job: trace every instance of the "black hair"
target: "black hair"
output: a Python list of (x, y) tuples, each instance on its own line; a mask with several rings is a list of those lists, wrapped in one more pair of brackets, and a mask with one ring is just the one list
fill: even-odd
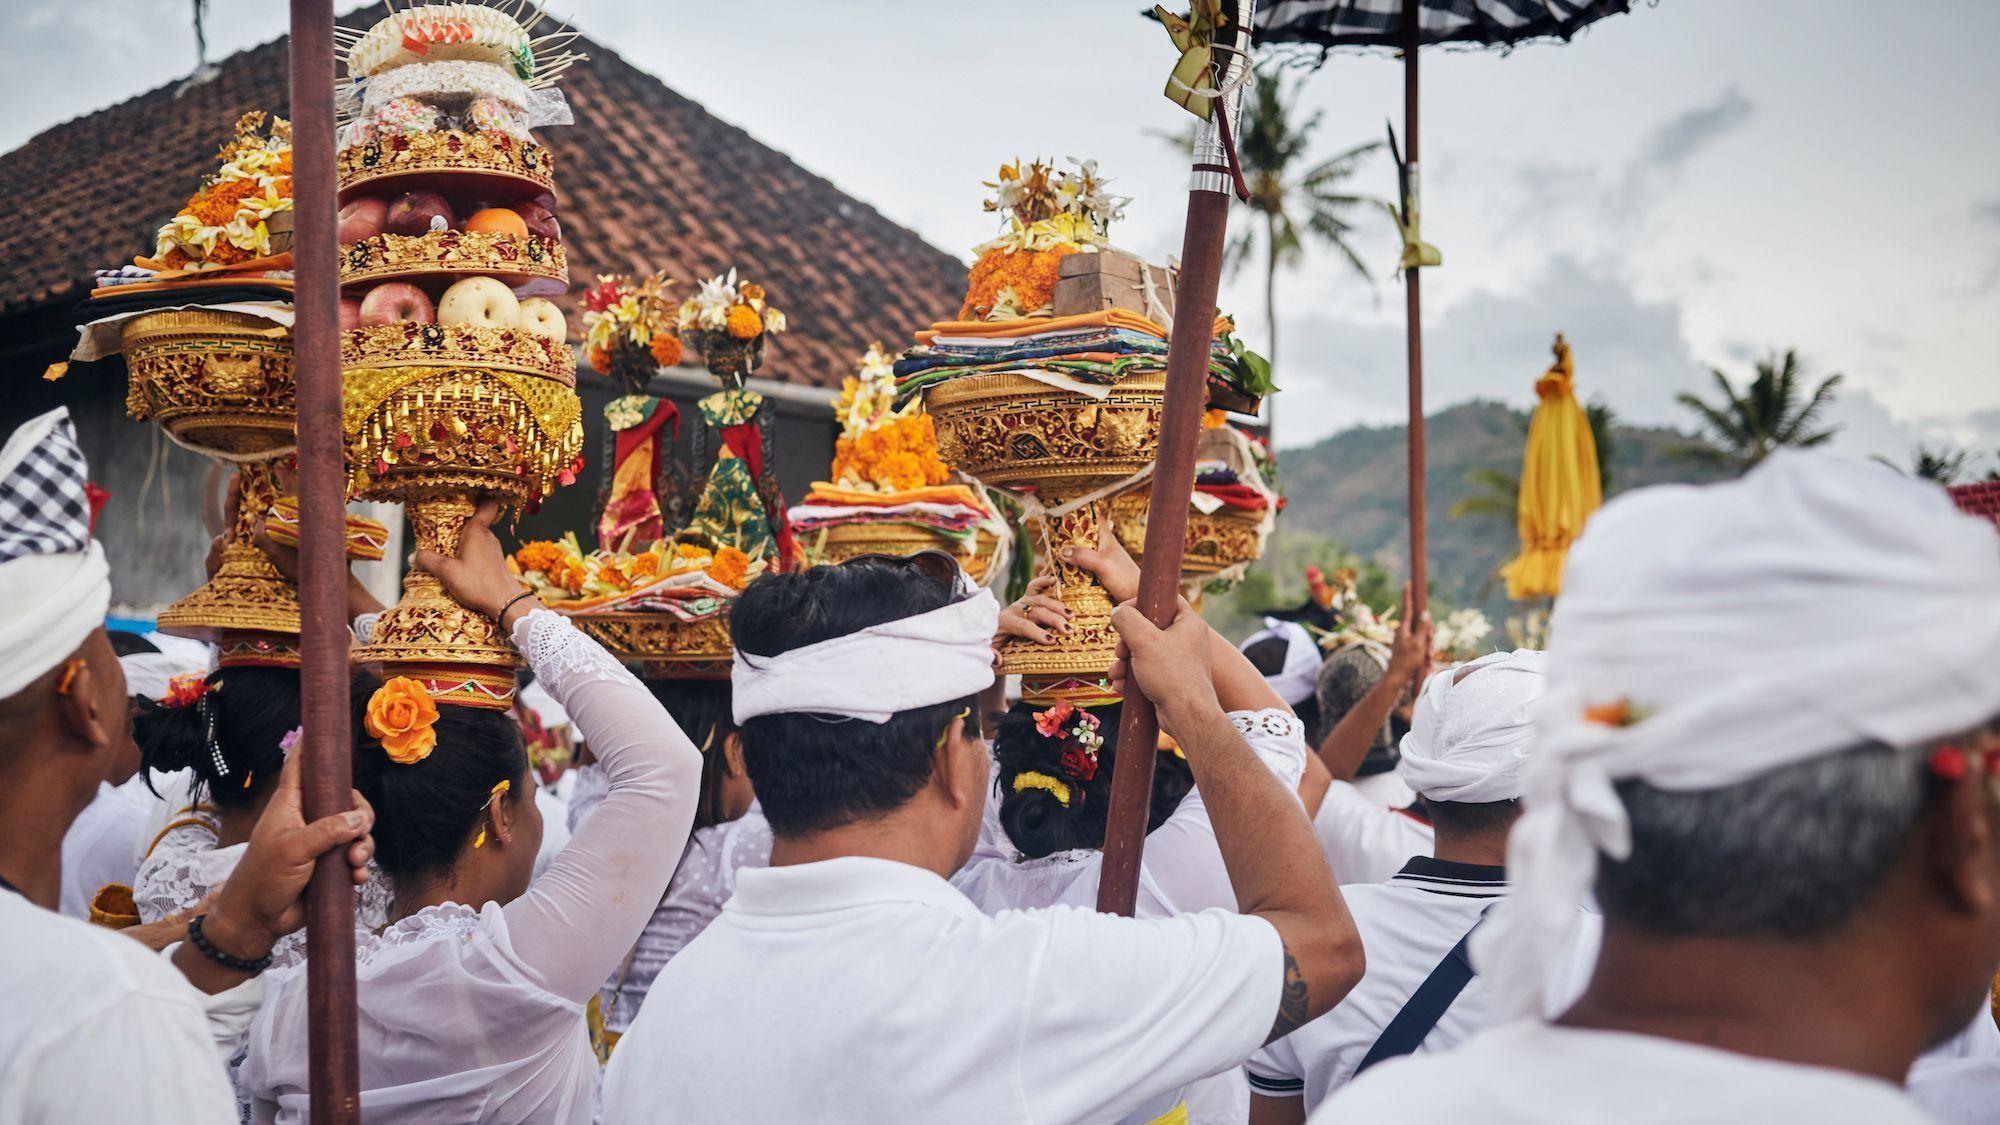
[(1419, 797), (1420, 806), (1433, 826), (1441, 833), (1482, 834), (1507, 831), (1520, 815), (1520, 802), (1512, 799), (1492, 802), (1464, 802), (1442, 801)]
[[(378, 740), (368, 734), (365, 721), (367, 703), (378, 684), (358, 677), (353, 690), (353, 729), (356, 785), (375, 811), (376, 861), (393, 880), (416, 879), (447, 869), (471, 839), (482, 814), (491, 801), (529, 799), (520, 783), (529, 766), (519, 724), (510, 712), (448, 704), (437, 706), (436, 746), (432, 754), (412, 764), (392, 762)], [(513, 789), (496, 797), (493, 788), (504, 780), (513, 783)]]
[[(1287, 636), (1266, 636), (1242, 649), (1245, 656), (1260, 673), (1268, 678), (1280, 674), (1289, 656), (1291, 641)], [(1290, 705), (1294, 714), (1304, 726), (1304, 737), (1307, 747), (1316, 749), (1325, 737), (1317, 691), (1300, 704)]]
[(155, 643), (149, 640), (142, 634), (120, 630), (108, 631), (108, 637), (114, 653), (119, 657), (144, 653), (157, 653), (161, 651)]
[[(765, 715), (749, 719), (741, 728), (746, 767), (761, 807), (776, 836), (802, 836), (889, 813), (905, 804), (930, 780), (939, 739), (963, 712), (969, 734), (978, 730), (974, 698), (968, 698), (897, 713), (884, 723), (800, 713)], [(877, 559), (858, 559), (796, 573), (767, 575), (752, 583), (731, 608), (730, 623), (734, 647), (750, 663), (883, 623), (937, 610), (953, 601), (953, 590), (914, 567)]]
[(190, 803), (208, 802), (223, 807), (247, 805), (275, 784), (285, 764), (281, 741), (300, 724), (300, 677), (297, 669), (247, 666), (218, 669), (207, 676), (207, 692), (194, 704), (171, 708), (152, 701), (142, 702), (131, 720), (144, 769), (162, 772), (191, 771)]
[[(1121, 705), (1088, 708), (1088, 713), (1097, 716), (1104, 743), (1098, 751), (1096, 771), (1084, 781), (1062, 765), (1063, 744), (1041, 735), (1035, 725), (1036, 708), (1022, 703), (1005, 715), (996, 729), (993, 750), (998, 769), (995, 781), (1000, 823), (1017, 849), (1028, 859), (1068, 850), (1102, 848), (1104, 838)], [(1147, 831), (1154, 831), (1170, 817), (1193, 786), (1193, 777), (1186, 761), (1174, 753), (1157, 753)], [(1044, 788), (1027, 787), (1015, 792), (1015, 778), (1029, 772), (1044, 774), (1068, 786), (1069, 805)]]
[(693, 828), (698, 829), (722, 823), (725, 818), (723, 794), (727, 771), (726, 739), (737, 730), (733, 721), (731, 684), (726, 680), (668, 680), (648, 679), (645, 684), (677, 725), (703, 754), (703, 765)]

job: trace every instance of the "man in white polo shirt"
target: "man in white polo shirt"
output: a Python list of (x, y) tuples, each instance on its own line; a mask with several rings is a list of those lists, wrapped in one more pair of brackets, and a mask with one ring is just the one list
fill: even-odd
[[(2000, 543), (1991, 524), (1959, 514), (1938, 488), (1875, 465), (1781, 450), (1736, 482), (1640, 489), (1604, 506), (1572, 549), (1551, 629), (1549, 683), (1507, 862), (1514, 889), (1473, 938), (1473, 964), (1492, 977), (1503, 1012), (1525, 1017), (1484, 1031), (1454, 1050), (1386, 1063), (1360, 1077), (1321, 1106), (1315, 1121), (1451, 1120), (1514, 1123), (1787, 1121), (1893, 1125), (1931, 1120), (1900, 1088), (1919, 1053), (1962, 1030), (1987, 1000), (2000, 950)], [(1602, 947), (1587, 990), (1551, 1023), (1532, 1018), (1556, 996), (1563, 944), (1574, 937), (1576, 904), (1594, 890), (1605, 920)]]
[[(1434, 675), (1418, 696), (1410, 729), (1401, 742), (1401, 777), (1419, 796), (1437, 832), (1434, 851), (1408, 860), (1399, 873), (1382, 884), (1342, 888), (1369, 956), (1366, 977), (1334, 1010), (1268, 1046), (1251, 1060), (1252, 1125), (1299, 1125), (1326, 1098), (1364, 1069), (1400, 1055), (1446, 1049), (1496, 1021), (1490, 982), (1473, 973), (1466, 952), (1467, 938), (1507, 890), (1504, 860), (1508, 833), (1518, 816), (1522, 766), (1530, 751), (1533, 713), (1545, 687), (1545, 659), (1539, 651), (1497, 653)], [(1594, 927), (1574, 951), (1578, 984), (1596, 947)]]
[(990, 771), (971, 706), (992, 679), (990, 641), (999, 615), (989, 593), (964, 596), (950, 558), (934, 554), (913, 560), (868, 559), (759, 580), (732, 608), (734, 701), (749, 770), (775, 837), (770, 869), (744, 872), (723, 913), (664, 970), (611, 1060), (602, 1098), (607, 1125), (660, 1121), (736, 1122), (1112, 1121), (1183, 1085), (1240, 1063), (1265, 1041), (1328, 1009), (1361, 975), (1360, 943), (1297, 800), (1243, 742), (1218, 705), (1207, 672), (1208, 627), (1184, 605), (1174, 627), (1158, 631), (1128, 606), (1117, 611), (1134, 684), (1157, 703), (1162, 724), (1186, 752), (1242, 909), (1136, 921), (1069, 906), (985, 915), (946, 881), (976, 844)]

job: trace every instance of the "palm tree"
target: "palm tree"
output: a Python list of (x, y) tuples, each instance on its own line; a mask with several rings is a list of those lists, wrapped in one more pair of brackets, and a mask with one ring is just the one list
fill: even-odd
[[(1262, 263), (1267, 327), (1264, 354), (1277, 366), (1276, 290), (1279, 273), (1302, 265), (1310, 241), (1337, 252), (1361, 277), (1373, 278), (1349, 239), (1355, 228), (1350, 218), (1356, 208), (1386, 215), (1383, 201), (1340, 190), (1365, 157), (1383, 146), (1379, 140), (1356, 145), (1319, 162), (1307, 164), (1307, 153), (1323, 115), (1317, 110), (1301, 119), (1295, 103), (1305, 79), (1287, 85), (1274, 73), (1259, 74), (1243, 109), (1236, 146), (1251, 198), (1239, 202), (1251, 221), (1233, 226), (1223, 261), (1233, 277), (1255, 257)], [(1183, 151), (1192, 147), (1193, 132), (1168, 135)]]
[(1756, 376), (1742, 395), (1719, 368), (1710, 370), (1722, 398), (1714, 404), (1686, 391), (1677, 396), (1679, 402), (1697, 415), (1703, 435), (1713, 447), (1690, 445), (1680, 450), (1684, 456), (1728, 464), (1743, 472), (1780, 447), (1810, 448), (1829, 441), (1840, 427), (1816, 427), (1824, 410), (1834, 397), (1845, 376), (1837, 373), (1824, 378), (1801, 403), (1805, 380), (1800, 372), (1795, 349), (1787, 349), (1783, 355), (1756, 362)]
[(1262, 258), (1267, 318), (1267, 353), (1275, 363), (1277, 347), (1275, 296), (1278, 272), (1299, 266), (1304, 260), (1308, 236), (1340, 254), (1356, 273), (1368, 279), (1372, 274), (1348, 239), (1355, 229), (1349, 218), (1356, 208), (1379, 209), (1379, 201), (1339, 190), (1365, 157), (1382, 147), (1380, 140), (1362, 143), (1302, 169), (1313, 134), (1323, 118), (1317, 110), (1300, 121), (1294, 103), (1304, 80), (1288, 85), (1274, 75), (1259, 79), (1243, 112), (1238, 149), (1251, 198), (1242, 205), (1252, 213), (1253, 223), (1238, 226), (1225, 249), (1225, 264), (1234, 275), (1255, 256)]
[(1910, 464), (1907, 470), (1885, 457), (1877, 455), (1873, 459), (1918, 479), (1931, 481), (1946, 486), (1954, 485), (1964, 473), (1973, 457), (1971, 451), (1946, 445), (1933, 448), (1926, 444), (1920, 443), (1912, 449)]

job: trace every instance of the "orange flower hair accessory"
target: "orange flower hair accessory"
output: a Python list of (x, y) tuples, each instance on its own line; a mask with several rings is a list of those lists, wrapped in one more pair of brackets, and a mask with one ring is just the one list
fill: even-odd
[(364, 726), (369, 734), (380, 741), (389, 758), (397, 764), (412, 765), (428, 757), (436, 745), (435, 724), (439, 718), (436, 703), (420, 682), (408, 677), (393, 677), (379, 687), (368, 702)]
[(208, 694), (210, 689), (206, 675), (201, 673), (193, 673), (173, 677), (169, 680), (166, 693), (160, 700), (161, 706), (172, 709), (188, 708), (197, 704)]

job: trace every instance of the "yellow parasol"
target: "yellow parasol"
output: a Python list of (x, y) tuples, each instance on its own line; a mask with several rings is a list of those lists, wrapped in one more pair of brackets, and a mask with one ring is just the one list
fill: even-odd
[(1586, 413), (1573, 394), (1573, 366), (1570, 348), (1559, 332), (1553, 346), (1555, 362), (1535, 383), (1540, 401), (1530, 421), (1518, 494), (1518, 530), (1523, 547), (1520, 555), (1501, 569), (1511, 597), (1517, 600), (1558, 595), (1567, 549), (1602, 502), (1597, 451)]

